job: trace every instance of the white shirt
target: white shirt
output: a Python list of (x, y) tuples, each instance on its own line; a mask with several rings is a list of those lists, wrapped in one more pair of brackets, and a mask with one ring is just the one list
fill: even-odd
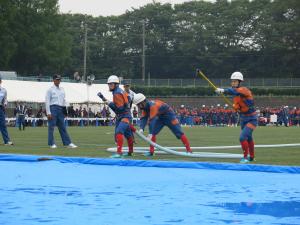
[(5, 88), (1, 87), (0, 88), (0, 105), (5, 106), (7, 105), (7, 92)]
[(47, 91), (46, 96), (45, 104), (46, 106), (46, 111), (47, 115), (51, 114), (50, 107), (52, 105), (66, 106), (65, 96), (65, 92), (63, 88), (62, 87), (58, 87), (54, 85)]
[(128, 94), (131, 100), (130, 105), (133, 100), (134, 96), (136, 93), (131, 90), (130, 89)]

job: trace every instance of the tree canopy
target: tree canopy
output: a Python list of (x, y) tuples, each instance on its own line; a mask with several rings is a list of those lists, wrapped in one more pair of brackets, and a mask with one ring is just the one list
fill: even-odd
[(149, 73), (152, 78), (193, 78), (196, 68), (200, 68), (212, 77), (224, 77), (236, 70), (243, 72), (249, 77), (300, 77), (300, 0), (294, 0), (218, 0), (214, 3), (203, 1), (194, 1), (173, 5), (154, 2), (137, 9), (133, 9), (120, 16), (96, 17), (78, 14), (59, 14), (58, 0), (1, 0), (0, 7), (0, 70), (14, 70), (21, 74), (28, 75), (39, 73), (50, 74), (56, 72), (64, 73), (70, 76), (77, 70), (82, 75), (83, 67), (84, 35), (87, 28), (87, 73), (95, 75), (97, 79), (106, 77), (110, 74), (115, 74), (128, 78), (142, 78), (143, 22), (145, 26), (145, 43), (146, 77)]

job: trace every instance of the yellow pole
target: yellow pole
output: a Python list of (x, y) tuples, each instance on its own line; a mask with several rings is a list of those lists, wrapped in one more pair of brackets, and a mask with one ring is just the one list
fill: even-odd
[[(214, 89), (215, 91), (217, 88), (206, 76), (200, 69), (197, 69), (197, 75), (199, 75), (207, 81)], [(221, 95), (226, 103), (230, 106), (233, 107), (233, 103), (228, 99), (230, 98), (227, 98), (222, 92)]]

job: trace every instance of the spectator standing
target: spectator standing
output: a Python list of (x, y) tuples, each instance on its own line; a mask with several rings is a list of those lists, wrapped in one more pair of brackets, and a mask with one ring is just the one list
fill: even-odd
[(5, 110), (5, 109), (7, 105), (7, 93), (6, 89), (2, 87), (2, 78), (0, 75), (0, 129), (4, 143), (4, 145), (13, 145), (13, 143), (10, 139), (7, 129), (5, 118), (6, 115)]
[(23, 127), (23, 132), (25, 129), (25, 116), (27, 112), (27, 108), (24, 104), (20, 104), (17, 108), (17, 121), (20, 132), (22, 129), (22, 125)]
[(131, 84), (128, 80), (124, 80), (123, 84), (125, 92), (128, 94), (128, 103), (130, 108), (132, 107), (133, 97), (134, 99), (135, 91), (134, 93), (131, 89)]
[(42, 105), (41, 105), (37, 113), (36, 117), (38, 118), (37, 125), (38, 126), (43, 126), (44, 121), (43, 118), (44, 114), (46, 114), (44, 110), (43, 109)]
[(71, 140), (68, 133), (67, 132), (64, 121), (64, 118), (67, 114), (66, 106), (65, 93), (64, 89), (60, 87), (61, 77), (60, 75), (54, 75), (53, 77), (53, 81), (54, 85), (47, 91), (46, 96), (46, 101), (45, 101), (47, 117), (48, 119), (48, 144), (52, 149), (57, 148), (57, 147), (54, 140), (54, 127), (57, 126), (64, 146), (66, 146), (70, 148), (77, 148), (77, 146), (71, 142)]

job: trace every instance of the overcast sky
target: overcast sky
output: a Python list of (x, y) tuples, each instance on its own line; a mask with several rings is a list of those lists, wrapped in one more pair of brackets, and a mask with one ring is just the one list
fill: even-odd
[[(60, 10), (63, 13), (78, 13), (91, 15), (96, 16), (102, 16), (119, 15), (123, 14), (127, 10), (132, 10), (132, 8), (138, 8), (146, 4), (154, 2), (151, 0), (59, 0)], [(156, 2), (176, 4), (190, 1), (192, 0), (156, 0)]]

